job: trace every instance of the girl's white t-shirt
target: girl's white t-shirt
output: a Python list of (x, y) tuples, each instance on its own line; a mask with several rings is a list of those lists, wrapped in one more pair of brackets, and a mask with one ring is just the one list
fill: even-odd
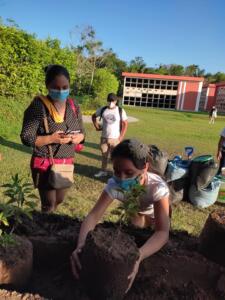
[[(146, 193), (140, 200), (140, 205), (141, 209), (140, 209), (139, 213), (146, 214), (150, 215), (154, 213), (153, 207), (153, 203), (159, 201), (161, 198), (169, 196), (169, 189), (165, 181), (159, 176), (153, 173), (149, 172), (147, 172), (147, 176), (145, 184), (146, 189)], [(105, 186), (104, 190), (109, 196), (112, 200), (116, 199), (120, 201), (126, 201), (125, 196), (123, 192), (119, 187), (114, 178), (110, 178), (108, 181), (107, 185)]]

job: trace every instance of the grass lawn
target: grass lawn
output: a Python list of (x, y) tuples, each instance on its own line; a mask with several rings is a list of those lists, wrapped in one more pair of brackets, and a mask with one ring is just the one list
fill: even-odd
[[(129, 128), (127, 133), (127, 137), (135, 137), (149, 144), (156, 144), (160, 148), (168, 151), (171, 157), (176, 154), (183, 154), (184, 146), (194, 146), (195, 150), (195, 155), (206, 154), (215, 154), (216, 152), (219, 134), (224, 126), (225, 117), (219, 117), (214, 125), (208, 125), (208, 115), (199, 113), (179, 112), (154, 109), (130, 108), (126, 108), (128, 115), (138, 118), (139, 122), (129, 124)], [(81, 153), (76, 156), (76, 166), (75, 185), (69, 191), (64, 203), (59, 207), (58, 212), (78, 217), (83, 218), (96, 201), (104, 186), (106, 180), (97, 180), (92, 176), (99, 170), (101, 157), (98, 144), (100, 133), (95, 131), (90, 124), (85, 124), (87, 134), (85, 148)], [(15, 104), (10, 103), (4, 99), (0, 99), (3, 105), (0, 111), (0, 152), (4, 158), (0, 162), (0, 184), (8, 182), (13, 174), (18, 173), (27, 177), (31, 182), (29, 164), (31, 153), (30, 149), (21, 145), (19, 136), (21, 127), (22, 115), (25, 105), (17, 107)], [(215, 205), (207, 209), (196, 209), (190, 204), (183, 202), (174, 207), (173, 212), (172, 225), (173, 229), (186, 230), (190, 233), (196, 235), (200, 232), (209, 212), (221, 206)], [(115, 220), (115, 216), (112, 216), (109, 209), (105, 216), (105, 220)], [(2, 190), (0, 190), (1, 199), (3, 199), (2, 194)]]

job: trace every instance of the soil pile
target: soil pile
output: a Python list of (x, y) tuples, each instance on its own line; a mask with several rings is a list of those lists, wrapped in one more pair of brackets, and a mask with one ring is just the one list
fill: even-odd
[(132, 271), (135, 263), (139, 256), (139, 252), (135, 242), (130, 236), (124, 233), (118, 227), (117, 229), (111, 228), (104, 228), (99, 226), (96, 230), (88, 234), (86, 242), (81, 254), (81, 262), (82, 266), (81, 275), (81, 281), (84, 283), (85, 289), (92, 299), (107, 299), (118, 300), (123, 299), (125, 292), (127, 289), (129, 284), (128, 277)]
[[(206, 258), (198, 252), (199, 243), (197, 239), (184, 232), (171, 232), (170, 240), (166, 246), (156, 254), (144, 261), (141, 265), (137, 277), (132, 287), (128, 293), (124, 298), (125, 300), (174, 299), (225, 299), (225, 270), (222, 266), (211, 261)], [(27, 299), (82, 300), (90, 300), (80, 282), (74, 280), (71, 272), (69, 260), (70, 255), (75, 246), (78, 233), (79, 232), (80, 222), (71, 218), (57, 215), (44, 215), (39, 213), (35, 213), (33, 223), (25, 218), (23, 223), (18, 229), (17, 233), (26, 235), (33, 242), (34, 252), (34, 269), (30, 282), (24, 290), (18, 290), (21, 294), (0, 290), (0, 299)], [(124, 227), (123, 231), (134, 237), (137, 245), (140, 246), (149, 238), (151, 231), (147, 230), (140, 230), (130, 227)], [(101, 228), (116, 228), (116, 224), (105, 223), (97, 226)], [(7, 298), (1, 297), (2, 293), (8, 293)], [(9, 290), (11, 287), (3, 287)], [(120, 272), (117, 268), (115, 272)]]

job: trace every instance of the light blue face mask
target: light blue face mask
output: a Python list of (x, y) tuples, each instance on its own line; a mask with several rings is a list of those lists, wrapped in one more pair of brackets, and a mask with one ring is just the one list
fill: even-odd
[(132, 187), (138, 183), (139, 183), (139, 176), (133, 177), (134, 178), (121, 179), (116, 176), (113, 176), (113, 177), (115, 181), (121, 189), (125, 191), (129, 191)]
[(49, 91), (49, 95), (53, 100), (66, 101), (66, 100), (69, 95), (70, 90), (69, 89), (65, 90), (50, 89)]

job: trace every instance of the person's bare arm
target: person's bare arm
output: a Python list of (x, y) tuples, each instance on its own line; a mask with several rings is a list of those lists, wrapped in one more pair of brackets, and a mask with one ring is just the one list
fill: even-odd
[(165, 197), (154, 203), (155, 226), (155, 231), (154, 233), (139, 250), (140, 254), (139, 258), (136, 262), (133, 269), (132, 273), (127, 277), (130, 281), (128, 288), (126, 292), (129, 290), (132, 285), (137, 273), (138, 272), (141, 261), (150, 256), (158, 251), (165, 245), (168, 240), (169, 236), (170, 221), (169, 214), (169, 201), (168, 197)]
[(168, 240), (169, 236), (170, 221), (169, 216), (169, 201), (168, 197), (165, 197), (160, 200), (154, 203), (155, 226), (155, 231), (154, 233), (146, 242), (140, 249), (140, 254), (141, 260), (145, 259), (146, 257), (150, 256), (159, 250), (165, 245)]
[(92, 122), (96, 130), (99, 131), (100, 129), (99, 125), (97, 121), (97, 117), (95, 112), (92, 116)]
[(99, 221), (103, 215), (107, 208), (112, 202), (113, 201), (108, 195), (105, 191), (103, 191), (99, 199), (95, 205), (84, 220), (81, 226), (78, 239), (77, 246), (73, 253), (72, 252), (71, 260), (72, 270), (74, 275), (78, 280), (79, 276), (79, 271), (81, 268), (81, 266), (79, 258), (79, 253), (82, 253), (81, 252), (86, 240), (86, 238), (89, 232), (94, 229), (96, 225)]
[(122, 126), (120, 135), (119, 140), (122, 141), (123, 140), (127, 130), (128, 125), (128, 121), (126, 120), (124, 121), (122, 121)]

